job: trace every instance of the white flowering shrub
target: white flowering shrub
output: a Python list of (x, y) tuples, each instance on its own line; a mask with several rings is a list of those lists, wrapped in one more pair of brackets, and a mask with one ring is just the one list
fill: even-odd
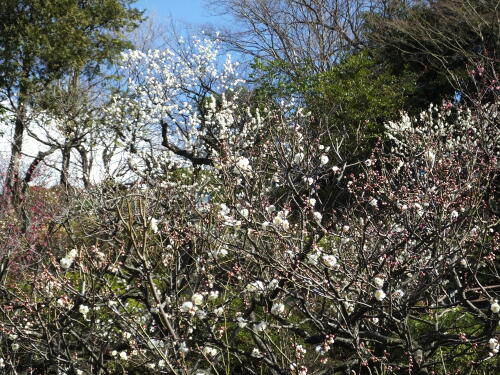
[(349, 164), (338, 152), (342, 139), (333, 139), (326, 145), (317, 140), (329, 138), (310, 125), (313, 120), (290, 102), (268, 109), (247, 107), (230, 62), (219, 65), (215, 45), (196, 40), (194, 53), (187, 57), (171, 52), (128, 53), (124, 61), (132, 70), (128, 93), (116, 98), (108, 111), (129, 151), (134, 184), (106, 186), (92, 190), (60, 220), (59, 235), (76, 244), (25, 272), (23, 284), (9, 277), (3, 285), (1, 366), (11, 372), (106, 374), (110, 373), (193, 374), (233, 373), (237, 374), (436, 373), (460, 369), (493, 371), (498, 362), (499, 285), (498, 266), (498, 130), (497, 106), (491, 105), (475, 111), (453, 108), (432, 108), (417, 120), (405, 116), (398, 122), (388, 124), (387, 138), (374, 149), (368, 161)]

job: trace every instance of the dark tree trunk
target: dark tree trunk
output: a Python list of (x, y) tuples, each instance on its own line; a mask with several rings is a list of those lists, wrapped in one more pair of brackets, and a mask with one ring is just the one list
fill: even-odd
[(81, 146), (77, 148), (81, 158), (82, 168), (82, 177), (85, 190), (86, 189), (90, 188), (91, 183), (90, 180), (90, 176), (92, 165), (92, 160), (93, 159), (89, 158), (88, 151), (82, 146)]
[(29, 61), (24, 61), (23, 66), (22, 77), (20, 83), (15, 120), (14, 133), (11, 148), (11, 154), (6, 177), (5, 187), (10, 197), (11, 204), (17, 206), (21, 200), (21, 190), (20, 171), (23, 141), (27, 118), (26, 107), (28, 101), (29, 91), (28, 86), (29, 72), (31, 68), (31, 65)]
[(69, 170), (71, 155), (71, 148), (69, 145), (65, 145), (61, 150), (62, 156), (62, 162), (60, 178), (60, 184), (66, 188), (69, 187)]

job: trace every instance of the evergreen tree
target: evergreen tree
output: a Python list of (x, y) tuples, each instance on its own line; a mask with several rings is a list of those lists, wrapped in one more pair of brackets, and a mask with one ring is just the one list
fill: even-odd
[(81, 72), (90, 77), (100, 70), (103, 63), (111, 60), (130, 45), (125, 39), (123, 33), (136, 27), (142, 18), (142, 13), (131, 6), (132, 0), (1, 0), (0, 13), (0, 103), (9, 103), (4, 106), (14, 113), (14, 128), (10, 160), (6, 178), (6, 189), (12, 193), (13, 203), (18, 200), (21, 180), (20, 173), (20, 161), (24, 136), (29, 120), (29, 107), (33, 102), (33, 98), (52, 82), (71, 72)]

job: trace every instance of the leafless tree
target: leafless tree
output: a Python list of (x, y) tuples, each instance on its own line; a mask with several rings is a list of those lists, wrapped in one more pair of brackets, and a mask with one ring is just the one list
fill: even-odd
[(227, 43), (230, 48), (257, 58), (285, 61), (295, 67), (306, 62), (312, 63), (317, 71), (325, 71), (353, 50), (362, 47), (364, 43), (361, 35), (361, 31), (364, 20), (363, 13), (382, 9), (379, 1), (311, 0), (223, 0), (209, 2), (215, 9), (219, 9), (221, 13), (234, 18), (237, 23), (231, 30), (223, 30), (217, 36)]

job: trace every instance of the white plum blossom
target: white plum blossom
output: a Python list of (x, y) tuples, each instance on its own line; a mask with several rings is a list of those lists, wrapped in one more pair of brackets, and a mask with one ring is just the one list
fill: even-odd
[(500, 305), (497, 300), (494, 300), (490, 307), (491, 311), (494, 313), (499, 313), (500, 311)]
[(352, 313), (354, 310), (355, 305), (352, 303), (348, 301), (347, 301), (345, 302), (344, 303), (345, 307), (348, 313)]
[(76, 249), (72, 249), (60, 260), (60, 264), (63, 269), (67, 269), (71, 266), (74, 261), (74, 260), (78, 254), (78, 253)]
[(290, 226), (288, 220), (286, 219), (287, 213), (286, 211), (280, 211), (277, 215), (273, 220), (273, 225), (286, 231), (289, 230)]
[(238, 317), (237, 318), (237, 323), (239, 328), (245, 328), (247, 326), (248, 322), (247, 320), (240, 316)]
[(280, 303), (274, 303), (271, 309), (271, 313), (276, 315), (280, 315), (281, 314), (285, 311), (285, 307), (284, 304)]
[(240, 170), (244, 172), (251, 172), (252, 170), (252, 168), (248, 159), (244, 157), (241, 157), (237, 160), (236, 165), (238, 168)]
[(268, 214), (269, 214), (275, 211), (276, 209), (277, 208), (273, 205), (270, 205), (265, 208), (265, 209)]
[(223, 315), (225, 310), (223, 306), (221, 306), (215, 309), (214, 310), (214, 314), (219, 317)]
[(267, 329), (267, 322), (263, 321), (262, 321), (253, 326), (256, 332), (262, 332)]
[(88, 306), (82, 304), (82, 305), (79, 306), (79, 311), (81, 314), (85, 316), (85, 315), (89, 313), (90, 310)]
[(498, 348), (499, 344), (497, 339), (495, 338), (490, 338), (488, 344), (490, 349), (493, 350)]
[(321, 222), (322, 218), (322, 214), (321, 213), (316, 211), (316, 212), (313, 213), (313, 214), (315, 221), (320, 222)]
[(373, 281), (375, 285), (378, 289), (382, 288), (384, 284), (384, 279), (380, 277), (375, 277), (373, 280)]
[(205, 356), (214, 357), (217, 355), (218, 351), (217, 349), (210, 346), (205, 346), (202, 351), (202, 352)]
[(249, 210), (245, 208), (243, 208), (240, 210), (240, 214), (244, 217), (247, 218), (249, 214)]
[(153, 218), (151, 218), (149, 222), (150, 222), (150, 226), (151, 230), (155, 233), (157, 233), (159, 229), (158, 226), (159, 221), (157, 219)]
[(320, 161), (321, 165), (326, 165), (329, 161), (329, 160), (328, 156), (323, 154), (322, 156), (321, 154)]
[(295, 164), (299, 164), (303, 161), (304, 157), (304, 153), (300, 152), (296, 154), (295, 153), (294, 160), (293, 158)]
[(182, 342), (179, 346), (179, 349), (178, 349), (180, 353), (187, 354), (185, 353), (189, 352), (189, 348), (187, 346), (186, 342)]
[(315, 251), (308, 253), (306, 258), (308, 263), (312, 265), (317, 265), (321, 254), (319, 251)]
[(196, 306), (190, 301), (185, 301), (180, 307), (180, 311), (185, 313), (188, 312), (192, 314), (194, 314), (196, 311)]
[(60, 264), (63, 269), (67, 269), (72, 265), (73, 261), (73, 260), (66, 257), (62, 257), (60, 261)]
[(208, 300), (210, 301), (212, 301), (216, 300), (219, 296), (219, 291), (210, 291), (209, 295), (208, 296)]
[(430, 149), (425, 153), (425, 157), (430, 164), (433, 164), (435, 160), (436, 156), (436, 154)]
[(377, 289), (375, 293), (375, 297), (378, 301), (382, 301), (384, 298), (385, 300), (386, 294), (382, 289)]
[(263, 356), (259, 349), (257, 348), (253, 348), (252, 353), (251, 351), (251, 356), (255, 358), (261, 358)]
[(220, 210), (219, 215), (223, 217), (230, 215), (230, 210), (228, 206), (224, 203), (221, 203), (220, 206)]
[(268, 283), (267, 288), (267, 290), (275, 290), (279, 285), (279, 280), (275, 279), (273, 279)]
[(323, 264), (327, 267), (332, 268), (336, 266), (337, 264), (337, 258), (333, 255), (323, 255), (321, 259)]
[(221, 259), (227, 256), (229, 251), (224, 248), (221, 248), (211, 253), (212, 257), (216, 259)]
[(192, 295), (191, 300), (195, 305), (201, 305), (203, 303), (203, 299), (204, 299), (203, 295), (199, 293), (196, 293)]
[(300, 354), (302, 355), (307, 353), (307, 351), (303, 346), (299, 344), (300, 345), (296, 345), (295, 349), (296, 353)]
[(266, 288), (265, 287), (263, 282), (259, 280), (258, 280), (247, 284), (247, 285), (245, 289), (247, 292), (254, 293), (259, 293), (264, 292)]
[(123, 351), (119, 353), (119, 356), (121, 360), (126, 360), (128, 359), (128, 355), (126, 351)]

